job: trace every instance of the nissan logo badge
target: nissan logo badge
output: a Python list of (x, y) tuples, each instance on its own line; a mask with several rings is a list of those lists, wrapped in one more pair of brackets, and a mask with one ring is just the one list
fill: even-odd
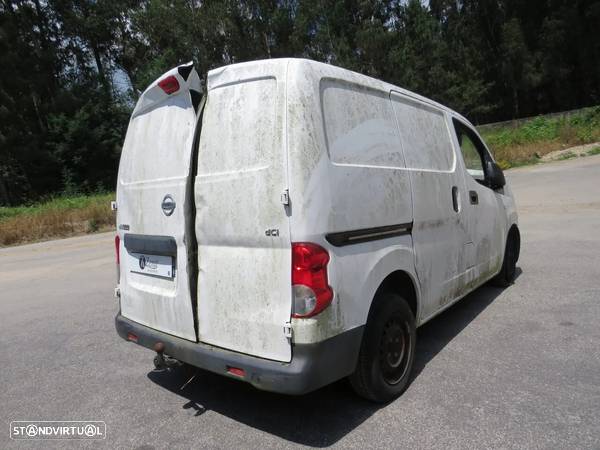
[(176, 204), (171, 195), (166, 195), (163, 199), (161, 205), (161, 207), (163, 211), (166, 216), (171, 216), (175, 210)]

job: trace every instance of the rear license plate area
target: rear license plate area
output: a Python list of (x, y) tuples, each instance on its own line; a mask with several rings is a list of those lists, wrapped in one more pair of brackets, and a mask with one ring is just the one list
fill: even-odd
[(129, 257), (129, 266), (132, 273), (163, 278), (171, 279), (174, 277), (173, 256), (156, 255), (141, 253), (128, 253)]

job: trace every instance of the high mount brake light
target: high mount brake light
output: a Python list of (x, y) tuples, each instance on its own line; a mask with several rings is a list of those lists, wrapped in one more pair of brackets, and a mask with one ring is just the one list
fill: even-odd
[(178, 91), (180, 87), (179, 83), (176, 77), (172, 75), (158, 82), (158, 86), (167, 94), (169, 95)]
[(331, 288), (328, 284), (327, 265), (330, 259), (328, 252), (319, 245), (311, 243), (292, 243), (292, 280), (293, 302), (293, 317), (298, 318), (305, 318), (315, 316), (325, 309), (330, 304), (333, 299), (333, 292)]

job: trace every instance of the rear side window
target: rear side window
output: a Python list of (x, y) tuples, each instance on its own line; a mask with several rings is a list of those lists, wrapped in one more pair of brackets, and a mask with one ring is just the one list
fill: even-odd
[(251, 81), (247, 81), (216, 88), (209, 92), (202, 126), (200, 144), (198, 174), (208, 174), (263, 168), (268, 166), (273, 156), (274, 147), (280, 140), (277, 134), (277, 82), (273, 77)]
[(365, 165), (392, 167), (404, 167), (404, 161), (398, 139), (396, 126), (390, 102), (388, 93), (366, 88), (362, 86), (329, 79), (324, 79), (321, 83), (321, 98), (328, 149), (331, 161), (340, 164)]
[(455, 165), (454, 153), (449, 132), (443, 112), (435, 108), (399, 95), (392, 94), (392, 103), (398, 122), (400, 138), (405, 156), (407, 168), (440, 171), (451, 171)]

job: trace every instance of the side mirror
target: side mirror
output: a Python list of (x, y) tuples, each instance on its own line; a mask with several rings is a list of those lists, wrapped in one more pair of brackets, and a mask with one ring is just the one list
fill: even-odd
[(486, 163), (486, 180), (488, 185), (491, 189), (496, 190), (504, 187), (506, 183), (503, 171), (494, 161), (488, 160)]

